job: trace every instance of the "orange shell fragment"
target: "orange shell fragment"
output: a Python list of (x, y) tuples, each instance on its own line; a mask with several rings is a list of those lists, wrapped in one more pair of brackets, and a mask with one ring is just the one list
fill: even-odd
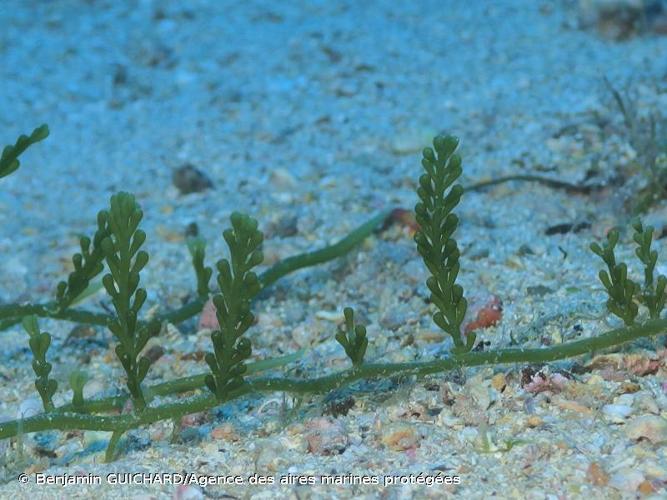
[(478, 311), (476, 318), (465, 326), (464, 331), (466, 334), (479, 329), (487, 328), (495, 325), (502, 320), (502, 302), (498, 297), (494, 296)]

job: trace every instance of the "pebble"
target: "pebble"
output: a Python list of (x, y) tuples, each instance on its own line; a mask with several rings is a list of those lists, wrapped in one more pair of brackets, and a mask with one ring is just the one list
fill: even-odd
[(637, 440), (641, 438), (647, 438), (651, 443), (655, 444), (667, 442), (667, 419), (654, 415), (643, 415), (632, 420), (626, 427), (626, 435), (631, 439)]
[(642, 482), (645, 480), (644, 475), (636, 469), (624, 468), (611, 475), (608, 485), (620, 491), (634, 493)]
[(433, 130), (427, 127), (421, 127), (423, 128), (418, 128), (403, 130), (396, 135), (391, 142), (390, 147), (391, 152), (397, 155), (406, 155), (421, 151), (424, 148), (431, 145), (432, 138), (437, 134)]
[(664, 3), (659, 2), (647, 2), (635, 0), (578, 0), (578, 13), (580, 26), (587, 28), (594, 27), (601, 37), (618, 41), (627, 39), (644, 33), (647, 29), (664, 35), (663, 28), (665, 22)]
[[(445, 333), (441, 331), (436, 331), (429, 329), (420, 329), (415, 335), (415, 340), (425, 343), (431, 343), (442, 342), (447, 338)], [(439, 345), (437, 349), (440, 349)]]
[(227, 423), (222, 425), (215, 428), (211, 431), (211, 436), (215, 439), (223, 440), (232, 442), (236, 442), (241, 439), (237, 432), (231, 424)]
[(477, 428), (470, 426), (465, 426), (459, 434), (460, 439), (471, 444), (476, 443), (479, 441), (480, 432)]
[(640, 484), (637, 489), (638, 492), (642, 495), (648, 496), (649, 495), (656, 492), (657, 490), (656, 486), (651, 481), (645, 480), (640, 483)]
[(635, 398), (635, 395), (632, 393), (624, 393), (615, 398), (614, 403), (616, 404), (628, 406), (632, 406)]
[(269, 226), (265, 232), (265, 237), (268, 239), (276, 237), (281, 238), (286, 238), (298, 234), (298, 216), (285, 214), (273, 222), (269, 224)]
[(528, 418), (527, 422), (526, 422), (528, 427), (533, 428), (539, 427), (543, 425), (543, 421), (539, 416), (533, 415)]
[(200, 488), (196, 486), (192, 485), (178, 485), (175, 489), (172, 498), (174, 500), (201, 500), (205, 498), (205, 497)]
[(280, 467), (286, 463), (285, 452), (285, 447), (279, 440), (268, 438), (257, 441), (255, 452), (255, 459), (254, 461), (257, 473), (262, 474), (271, 473), (275, 473)]
[(270, 175), (270, 181), (273, 187), (282, 190), (290, 190), (296, 188), (298, 184), (295, 178), (288, 170), (281, 168), (273, 169)]
[(198, 427), (207, 422), (209, 418), (208, 412), (199, 412), (190, 414), (181, 417), (180, 424), (181, 428)]
[(315, 318), (336, 323), (344, 321), (344, 315), (342, 310), (328, 311), (324, 310), (320, 310), (315, 313)]
[(310, 346), (313, 340), (313, 337), (309, 328), (307, 325), (299, 324), (292, 330), (291, 335), (292, 340), (301, 348)]
[(20, 404), (17, 414), (17, 419), (24, 418), (29, 418), (43, 412), (43, 405), (41, 400), (35, 397), (30, 397), (23, 400)]
[(178, 189), (181, 194), (187, 194), (201, 192), (207, 189), (213, 188), (213, 183), (207, 175), (191, 164), (186, 164), (174, 170), (172, 174), (172, 184)]
[(81, 449), (81, 444), (76, 441), (69, 441), (60, 446), (56, 448), (54, 452), (56, 456), (62, 458), (73, 454)]
[(660, 481), (667, 481), (667, 469), (661, 464), (656, 462), (652, 460), (647, 460), (643, 465), (642, 469), (646, 476), (649, 477), (654, 478)]
[(646, 413), (659, 414), (660, 410), (656, 401), (654, 397), (647, 391), (641, 391), (636, 393), (633, 401), (633, 405), (639, 410)]
[(425, 267), (421, 259), (412, 259), (405, 264), (402, 268), (403, 274), (408, 283), (412, 285), (420, 284), (424, 283), (428, 276), (428, 272)]
[(496, 390), (500, 392), (502, 392), (505, 388), (507, 383), (505, 375), (502, 373), (497, 373), (492, 377), (491, 382), (491, 386)]
[(305, 426), (306, 431), (305, 438), (308, 444), (308, 451), (316, 455), (337, 455), (343, 453), (349, 444), (349, 436), (343, 424), (338, 420), (326, 417), (320, 417), (307, 422)]
[(406, 316), (399, 311), (390, 310), (380, 318), (379, 322), (382, 327), (386, 329), (392, 331), (397, 331), (400, 327), (405, 325), (407, 320)]
[(498, 398), (495, 390), (482, 383), (480, 379), (474, 378), (478, 380), (471, 383), (466, 383), (466, 389), (473, 399), (477, 406), (483, 410), (487, 410), (492, 403)]
[(394, 451), (404, 451), (418, 447), (422, 437), (413, 426), (405, 424), (396, 424), (388, 426), (384, 431), (383, 429), (381, 441), (384, 446)]
[(587, 470), (586, 477), (588, 481), (592, 484), (596, 486), (606, 486), (609, 481), (609, 476), (601, 466), (596, 462), (591, 462)]
[(629, 406), (620, 404), (608, 404), (603, 406), (602, 411), (608, 421), (615, 423), (624, 423), (627, 418), (633, 413), (633, 408)]

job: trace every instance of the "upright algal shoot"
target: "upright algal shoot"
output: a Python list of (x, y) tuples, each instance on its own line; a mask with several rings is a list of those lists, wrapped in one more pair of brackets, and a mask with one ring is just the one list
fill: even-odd
[(608, 311), (622, 320), (626, 326), (635, 325), (639, 312), (639, 304), (643, 304), (646, 308), (650, 319), (659, 319), (665, 305), (667, 282), (667, 277), (655, 272), (656, 265), (658, 258), (658, 252), (651, 248), (654, 228), (650, 226), (644, 227), (640, 221), (636, 220), (633, 224), (634, 231), (633, 240), (636, 244), (635, 254), (644, 267), (644, 281), (643, 286), (629, 278), (628, 265), (624, 262), (617, 262), (615, 249), (620, 237), (619, 230), (615, 228), (609, 231), (606, 242), (601, 246), (597, 243), (590, 244), (590, 249), (606, 263), (607, 269), (599, 272), (599, 278), (606, 290), (608, 296), (607, 305)]
[(231, 216), (232, 228), (224, 231), (223, 236), (229, 248), (231, 260), (223, 259), (217, 262), (219, 293), (213, 297), (219, 328), (211, 333), (213, 351), (206, 354), (205, 359), (211, 371), (205, 378), (205, 383), (218, 400), (223, 400), (229, 393), (243, 384), (243, 376), (246, 371), (245, 360), (251, 356), (251, 342), (243, 336), (254, 322), (254, 316), (250, 309), (251, 301), (259, 292), (261, 288), (257, 275), (251, 270), (263, 261), (263, 254), (261, 250), (264, 235), (259, 231), (257, 221), (249, 216), (234, 212)]
[(147, 236), (138, 226), (144, 215), (132, 194), (121, 192), (111, 197), (110, 210), (100, 212), (97, 219), (107, 226), (108, 234), (100, 243), (109, 271), (103, 278), (102, 282), (111, 300), (117, 315), (107, 324), (117, 341), (115, 351), (127, 375), (127, 387), (137, 410), (143, 410), (147, 404), (141, 385), (148, 372), (151, 362), (149, 357), (140, 355), (149, 339), (159, 333), (160, 323), (155, 321), (139, 326), (138, 321), (138, 314), (147, 297), (146, 289), (139, 287), (141, 269), (145, 267), (149, 259), (148, 253), (140, 249)]
[(467, 310), (467, 301), (464, 297), (463, 289), (456, 281), (460, 269), (459, 262), (460, 253), (453, 235), (458, 225), (459, 219), (452, 211), (459, 202), (463, 192), (463, 186), (454, 183), (462, 173), (460, 156), (455, 153), (458, 146), (458, 139), (451, 136), (437, 136), (433, 142), (434, 148), (424, 148), (422, 164), (425, 172), (419, 179), (418, 195), (421, 201), (415, 205), (416, 218), (419, 228), (415, 235), (418, 251), (431, 274), (426, 283), (431, 293), (431, 300), (438, 310), (433, 316), (433, 320), (440, 328), (451, 336), (454, 344), (453, 353), (458, 354), (470, 351), (475, 343), (475, 335), (470, 333), (464, 338), (461, 331), (461, 326)]

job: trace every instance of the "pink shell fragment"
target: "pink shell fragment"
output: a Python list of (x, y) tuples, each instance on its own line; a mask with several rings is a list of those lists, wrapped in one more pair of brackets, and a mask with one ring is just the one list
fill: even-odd
[(209, 299), (204, 306), (200, 316), (198, 327), (199, 330), (208, 329), (213, 330), (217, 330), (219, 327), (219, 325), (216, 314), (216, 309), (211, 299)]

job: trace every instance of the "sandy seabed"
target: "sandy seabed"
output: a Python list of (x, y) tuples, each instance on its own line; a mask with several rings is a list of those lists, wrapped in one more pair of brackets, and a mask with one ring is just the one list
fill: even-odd
[[(596, 277), (601, 263), (587, 247), (613, 226), (627, 224), (627, 197), (643, 180), (627, 176), (637, 156), (603, 78), (630, 95), (640, 115), (667, 110), (667, 38), (651, 31), (609, 41), (593, 26), (582, 29), (579, 8), (588, 2), (506, 0), (495, 2), (409, 2), (27, 1), (7, 0), (0, 6), (0, 144), (7, 144), (42, 123), (49, 123), (51, 136), (24, 155), (21, 170), (0, 181), (0, 303), (49, 301), (56, 283), (69, 272), (79, 233), (92, 234), (96, 215), (115, 191), (132, 191), (142, 207), (150, 262), (141, 276), (152, 312), (176, 308), (194, 294), (194, 279), (184, 235), (195, 226), (207, 240), (210, 263), (226, 253), (222, 232), (235, 209), (259, 219), (267, 264), (335, 241), (383, 209), (414, 207), (421, 150), (437, 132), (460, 137), (464, 186), (510, 174), (537, 174), (577, 185), (610, 185), (586, 195), (518, 181), (467, 193), (457, 210), (462, 222), (456, 236), (462, 251), (461, 281), (472, 301), (494, 296), (503, 301), (503, 321), (477, 333), (488, 349), (517, 345), (536, 347), (599, 334), (619, 325), (604, 313), (605, 294)], [(664, 497), (667, 493), (667, 400), (664, 338), (611, 353), (540, 367), (500, 366), (414, 379), (371, 381), (324, 396), (297, 399), (283, 394), (255, 395), (184, 420), (172, 439), (171, 421), (129, 433), (119, 459), (109, 465), (102, 462), (107, 432), (49, 432), (23, 437), (22, 454), (14, 441), (0, 449), (0, 498), (443, 498), (605, 498)], [(407, 227), (396, 225), (378, 234), (343, 259), (285, 277), (254, 304), (259, 323), (249, 332), (256, 360), (305, 349), (307, 353), (288, 372), (308, 377), (348, 365), (333, 337), (345, 306), (353, 306), (368, 328), (370, 361), (407, 361), (444, 355), (451, 344), (432, 322), (424, 270)], [(92, 375), (88, 390), (97, 395), (120, 388), (123, 380), (109, 331), (75, 332), (73, 324), (43, 320), (40, 325), (55, 338), (49, 353), (56, 379), (66, 388), (68, 370), (79, 363)], [(0, 414), (13, 419), (34, 392), (25, 332), (16, 326), (0, 334)], [(208, 349), (208, 333), (192, 321), (167, 327), (159, 343), (165, 351), (150, 371), (148, 384), (203, 371), (206, 365), (196, 355)], [(204, 173), (211, 185), (197, 193), (181, 194), (172, 173), (188, 164)], [(657, 202), (644, 217), (660, 229), (665, 224), (666, 204)], [(634, 259), (628, 233), (619, 246), (619, 258)], [(83, 305), (97, 311), (109, 303), (100, 293)]]

